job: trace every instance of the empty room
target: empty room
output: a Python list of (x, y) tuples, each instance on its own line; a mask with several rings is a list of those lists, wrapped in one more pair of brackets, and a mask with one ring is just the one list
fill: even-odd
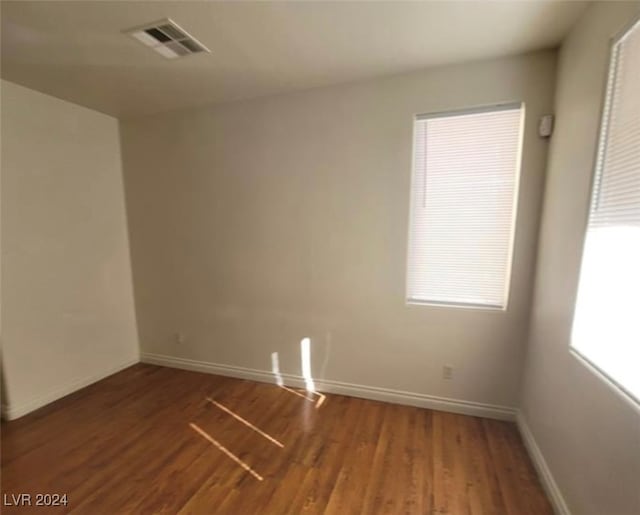
[(1, 512), (8, 514), (211, 514), (640, 515), (640, 1), (159, 1), (1, 1), (0, 113)]

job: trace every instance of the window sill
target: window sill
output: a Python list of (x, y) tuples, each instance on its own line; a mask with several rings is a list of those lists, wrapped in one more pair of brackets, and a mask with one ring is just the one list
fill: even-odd
[(572, 346), (569, 346), (569, 353), (583, 366), (604, 383), (620, 397), (633, 407), (637, 411), (640, 413), (640, 399), (638, 399), (621, 385), (614, 380), (607, 374)]
[(432, 301), (424, 301), (409, 299), (405, 300), (407, 306), (423, 306), (441, 308), (451, 308), (486, 311), (499, 312), (506, 312), (506, 307), (478, 304), (452, 303)]

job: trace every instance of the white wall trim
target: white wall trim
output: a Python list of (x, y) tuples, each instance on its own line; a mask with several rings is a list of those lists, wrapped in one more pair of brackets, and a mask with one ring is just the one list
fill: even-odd
[[(314, 384), (318, 391), (418, 407), (475, 416), (505, 420), (514, 421), (516, 414), (515, 408), (433, 396), (424, 394), (349, 383), (325, 379), (319, 379), (313, 378)], [(141, 353), (141, 362), (152, 364), (256, 381), (276, 384), (276, 378), (273, 372), (269, 371), (227, 365), (150, 353)], [(305, 387), (305, 381), (303, 377), (284, 373), (279, 373), (284, 385), (292, 387)]]
[(50, 403), (118, 372), (139, 362), (139, 359), (135, 358), (119, 365), (88, 377), (81, 378), (61, 386), (41, 396), (34, 397), (28, 401), (17, 405), (9, 404), (3, 404), (1, 410), (2, 418), (6, 420), (14, 420)]
[(543, 487), (547, 494), (557, 515), (572, 515), (558, 485), (555, 480), (533, 435), (523, 415), (521, 410), (518, 410), (516, 420), (518, 428), (522, 436), (525, 446), (532, 461), (537, 471)]

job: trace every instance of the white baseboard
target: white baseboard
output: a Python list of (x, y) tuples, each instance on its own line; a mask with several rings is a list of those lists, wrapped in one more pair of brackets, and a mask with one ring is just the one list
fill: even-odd
[(572, 515), (538, 445), (521, 411), (518, 410), (516, 419), (517, 425), (521, 434), (529, 455), (537, 471), (543, 487), (547, 494), (557, 515)]
[[(314, 384), (318, 391), (418, 407), (475, 416), (511, 421), (515, 421), (516, 412), (515, 408), (433, 396), (423, 394), (329, 380), (314, 379)], [(208, 373), (268, 383), (276, 383), (276, 376), (270, 371), (253, 369), (149, 353), (141, 353), (141, 362), (146, 363)], [(279, 375), (284, 385), (292, 387), (305, 387), (305, 381), (303, 377), (290, 374), (280, 373)]]
[(3, 404), (1, 410), (2, 417), (6, 420), (14, 420), (50, 403), (120, 371), (133, 365), (140, 361), (136, 358), (91, 376), (79, 379), (50, 391), (46, 394), (41, 396), (35, 397), (26, 402), (21, 403), (17, 405), (11, 404)]

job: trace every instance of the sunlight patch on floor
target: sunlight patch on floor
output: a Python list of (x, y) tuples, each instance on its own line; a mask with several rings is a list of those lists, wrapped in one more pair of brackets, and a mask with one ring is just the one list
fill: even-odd
[(192, 429), (198, 433), (240, 466), (248, 472), (259, 481), (263, 481), (265, 479), (256, 472), (247, 464), (230, 451), (216, 440), (194, 423), (190, 423), (189, 425)]
[(253, 430), (274, 444), (281, 448), (284, 448), (284, 444), (283, 444), (274, 438), (251, 423), (223, 405), (214, 400), (210, 398), (207, 398), (207, 401)]

